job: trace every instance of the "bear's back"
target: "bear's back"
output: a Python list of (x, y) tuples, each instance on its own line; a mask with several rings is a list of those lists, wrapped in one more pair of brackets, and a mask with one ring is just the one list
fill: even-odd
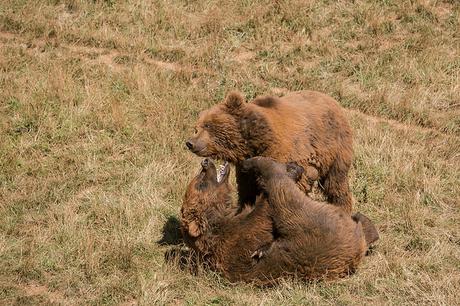
[(313, 151), (319, 158), (329, 159), (322, 164), (329, 164), (335, 157), (342, 142), (346, 143), (351, 151), (351, 129), (340, 105), (332, 98), (325, 94), (314, 91), (297, 91), (279, 98), (271, 96), (258, 97), (251, 102), (247, 104), (249, 110), (258, 114), (259, 118), (263, 118), (270, 130), (269, 149), (262, 155), (274, 158), (280, 162), (297, 161), (308, 157)]
[(335, 116), (347, 126), (347, 123), (345, 119), (343, 110), (339, 103), (331, 97), (323, 93), (305, 90), (290, 93), (282, 97), (264, 96), (255, 98), (251, 103), (255, 106), (254, 109), (267, 115), (276, 117), (277, 114), (283, 118), (291, 120), (297, 117), (302, 118), (310, 117), (310, 120), (321, 119), (332, 114)]

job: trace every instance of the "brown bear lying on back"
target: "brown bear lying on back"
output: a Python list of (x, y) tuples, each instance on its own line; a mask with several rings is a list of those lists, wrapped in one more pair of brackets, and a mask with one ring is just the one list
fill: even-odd
[(328, 202), (344, 208), (346, 212), (351, 213), (352, 207), (352, 199), (348, 182), (348, 173), (352, 160), (352, 132), (340, 106), (329, 96), (313, 91), (302, 91), (289, 94), (281, 98), (273, 97), (260, 97), (249, 103), (245, 103), (243, 98), (239, 93), (231, 92), (224, 102), (216, 105), (201, 113), (196, 126), (195, 135), (186, 142), (188, 148), (199, 156), (216, 158), (236, 164), (236, 175), (240, 205), (253, 204), (259, 191), (254, 189), (254, 178), (240, 170), (240, 165), (243, 160), (256, 156), (270, 157), (280, 162), (294, 161), (306, 170), (298, 184), (305, 193), (310, 192), (313, 182), (318, 180), (325, 193)]
[(202, 171), (189, 183), (181, 211), (181, 226), (185, 242), (213, 269), (233, 282), (238, 281), (254, 282), (258, 284), (269, 284), (282, 277), (296, 276), (306, 280), (323, 279), (332, 279), (344, 276), (354, 272), (365, 253), (369, 244), (378, 239), (377, 231), (369, 219), (360, 214), (350, 217), (341, 208), (314, 201), (300, 191), (293, 179), (298, 179), (302, 173), (302, 168), (292, 164), (286, 165), (275, 162), (270, 159), (256, 157), (243, 162), (241, 171), (253, 172), (262, 194), (258, 196), (255, 205), (236, 215), (231, 198), (231, 188), (228, 181), (229, 171), (228, 165), (223, 169), (221, 178), (216, 178), (216, 169), (211, 160), (205, 159), (202, 163)]

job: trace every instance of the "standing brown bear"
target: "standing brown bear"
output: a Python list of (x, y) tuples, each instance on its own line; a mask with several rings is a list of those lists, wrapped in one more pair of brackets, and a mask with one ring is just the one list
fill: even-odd
[(235, 164), (240, 207), (242, 208), (247, 204), (254, 204), (256, 196), (260, 191), (255, 188), (254, 179), (250, 174), (242, 172), (240, 165), (243, 160), (257, 156), (269, 157), (281, 162), (294, 161), (306, 169), (298, 184), (305, 193), (310, 193), (314, 181), (318, 180), (327, 198), (328, 202), (343, 208), (346, 212), (351, 213), (352, 207), (352, 198), (348, 181), (348, 172), (352, 162), (352, 132), (341, 107), (334, 99), (322, 93), (311, 91), (301, 91), (289, 94), (283, 97), (259, 97), (249, 103), (245, 103), (244, 98), (237, 92), (230, 92), (225, 100), (200, 114), (195, 130), (195, 135), (186, 142), (187, 147), (198, 156), (216, 158)]
[(276, 279), (295, 276), (305, 280), (332, 279), (345, 276), (355, 271), (370, 244), (378, 240), (378, 234), (372, 222), (362, 214), (348, 215), (340, 208), (312, 200), (296, 187), (295, 181), (299, 179), (303, 171), (301, 167), (292, 163), (285, 165), (263, 157), (256, 157), (244, 161), (240, 164), (242, 172), (250, 172), (256, 177), (255, 183), (261, 190), (253, 207), (245, 209), (239, 214), (235, 214), (235, 208), (232, 204), (231, 187), (228, 180), (230, 170), (228, 164), (218, 174), (215, 165), (208, 159), (203, 160), (201, 170), (188, 186), (181, 210), (181, 226), (185, 242), (189, 245), (207, 266), (220, 273), (232, 282), (240, 281), (255, 282), (262, 285), (271, 283)]

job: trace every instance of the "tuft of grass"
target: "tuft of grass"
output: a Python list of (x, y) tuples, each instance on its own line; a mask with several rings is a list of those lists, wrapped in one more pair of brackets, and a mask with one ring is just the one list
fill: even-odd
[[(220, 305), (243, 304), (455, 304), (459, 299), (460, 236), (459, 187), (460, 175), (459, 4), (455, 1), (272, 1), (31, 1), (7, 0), (0, 4), (0, 304), (191, 304)], [(177, 229), (177, 218), (184, 191), (200, 160), (185, 150), (184, 143), (200, 111), (221, 100), (230, 89), (240, 89), (249, 99), (261, 94), (307, 89), (322, 91), (334, 96), (344, 106), (355, 133), (355, 157), (350, 179), (357, 209), (370, 217), (378, 226), (382, 239), (354, 276), (334, 282), (308, 284), (289, 280), (273, 288), (256, 288), (249, 284), (232, 285), (214, 273), (182, 267), (182, 263), (165, 259), (169, 251), (185, 251)]]

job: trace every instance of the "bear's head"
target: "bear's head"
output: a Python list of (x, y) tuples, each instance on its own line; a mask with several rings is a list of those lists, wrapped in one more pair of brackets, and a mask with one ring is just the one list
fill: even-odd
[(186, 146), (195, 154), (202, 157), (209, 157), (235, 163), (248, 157), (250, 148), (248, 146), (246, 126), (248, 121), (248, 115), (247, 106), (242, 95), (236, 92), (229, 93), (224, 101), (200, 113), (199, 118), (196, 124), (194, 135), (186, 141)]
[(181, 228), (185, 238), (197, 238), (206, 231), (209, 219), (215, 209), (218, 209), (223, 206), (227, 207), (231, 205), (232, 199), (231, 193), (232, 189), (228, 180), (230, 171), (230, 166), (226, 162), (218, 171), (213, 161), (207, 158), (202, 161), (200, 171), (192, 180), (188, 186), (185, 194), (181, 211)]

